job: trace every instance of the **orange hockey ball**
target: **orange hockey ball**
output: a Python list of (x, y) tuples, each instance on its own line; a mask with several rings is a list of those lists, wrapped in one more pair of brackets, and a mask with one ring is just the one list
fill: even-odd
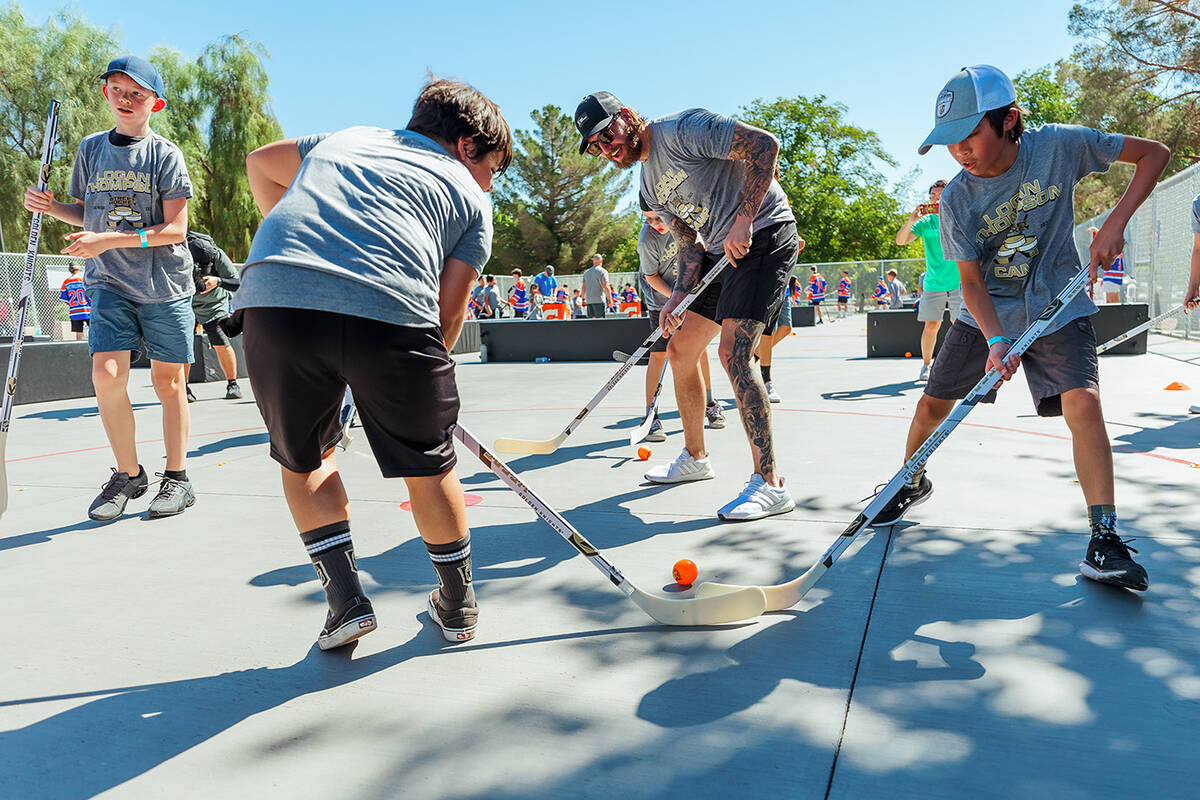
[(637, 451), (638, 459), (642, 461), (646, 460), (650, 457), (652, 453), (651, 448), (644, 446), (640, 446)]
[(688, 559), (680, 559), (673, 565), (673, 577), (678, 584), (685, 586), (689, 586), (694, 583), (698, 575), (698, 569), (696, 564), (692, 561)]
[(910, 358), (912, 357), (912, 353), (907, 351), (905, 352), (905, 356), (906, 358)]

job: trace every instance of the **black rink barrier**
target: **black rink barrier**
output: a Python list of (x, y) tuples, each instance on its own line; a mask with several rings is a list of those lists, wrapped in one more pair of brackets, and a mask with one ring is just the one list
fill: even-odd
[[(90, 373), (92, 363), (87, 341), (68, 341), (64, 342), (27, 342), (22, 349), (15, 396), (14, 401), (16, 405), (95, 396)], [(7, 365), (10, 356), (11, 344), (0, 344), (0, 363)]]
[[(906, 351), (914, 357), (920, 357), (920, 339), (923, 323), (918, 322), (915, 309), (868, 311), (867, 336), (867, 357), (905, 357)], [(1147, 304), (1100, 305), (1098, 312), (1091, 317), (1098, 346), (1149, 319)], [(1104, 354), (1144, 354), (1147, 350), (1148, 333), (1144, 332), (1113, 348)], [(936, 356), (949, 326), (949, 312), (945, 311), (934, 351)]]
[(603, 319), (560, 320), (484, 320), (479, 322), (481, 350), (481, 357), (485, 354), (488, 362), (530, 362), (544, 357), (552, 362), (563, 361), (611, 361), (614, 350), (632, 353), (653, 330), (653, 324), (648, 317), (612, 317)]

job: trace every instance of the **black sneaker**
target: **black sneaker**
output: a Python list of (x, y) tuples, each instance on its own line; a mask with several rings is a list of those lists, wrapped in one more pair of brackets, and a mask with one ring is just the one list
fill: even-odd
[(143, 467), (139, 466), (139, 474), (132, 478), (126, 473), (117, 471), (113, 468), (111, 477), (102, 487), (102, 491), (89, 507), (88, 515), (91, 520), (108, 521), (117, 518), (122, 514), (129, 499), (141, 497), (148, 489), (148, 477)]
[(727, 423), (721, 406), (715, 402), (706, 406), (705, 417), (706, 415), (706, 427), (713, 429), (723, 429)]
[(350, 600), (340, 611), (328, 610), (325, 624), (317, 640), (320, 650), (329, 650), (349, 643), (376, 629), (377, 623), (372, 604), (366, 597), (358, 596)]
[(478, 612), (477, 607), (467, 607), (451, 610), (446, 610), (441, 607), (439, 590), (435, 589), (430, 594), (428, 600), (428, 608), (431, 620), (439, 626), (446, 640), (453, 643), (469, 641), (473, 638), (477, 624)]
[(148, 518), (156, 518), (177, 515), (195, 503), (195, 495), (190, 481), (182, 481), (167, 477), (162, 473), (155, 473), (161, 479), (159, 491), (149, 505)]
[(907, 483), (880, 512), (867, 524), (872, 527), (880, 527), (897, 523), (903, 518), (908, 509), (925, 501), (932, 493), (933, 489), (932, 484), (927, 475), (922, 474), (919, 485), (915, 487)]
[(1130, 555), (1139, 551), (1127, 546), (1132, 539), (1123, 540), (1114, 532), (1101, 530), (1093, 531), (1084, 560), (1079, 564), (1079, 571), (1085, 577), (1098, 582), (1110, 584), (1138, 591), (1148, 590), (1148, 577), (1145, 569), (1135, 562)]
[(193, 403), (197, 401), (197, 399), (190, 387), (191, 386), (186, 386), (186, 394), (188, 403)]
[(231, 381), (227, 383), (225, 399), (230, 400), (241, 399), (243, 396), (241, 389), (236, 381)]

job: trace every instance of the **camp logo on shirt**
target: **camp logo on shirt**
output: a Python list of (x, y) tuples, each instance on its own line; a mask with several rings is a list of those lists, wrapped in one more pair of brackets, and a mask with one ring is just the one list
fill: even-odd
[(711, 214), (709, 209), (692, 202), (687, 201), (675, 191), (688, 177), (687, 173), (681, 169), (669, 169), (664, 171), (654, 188), (655, 197), (658, 202), (668, 208), (674, 216), (694, 230), (700, 230), (707, 222)]
[(151, 173), (131, 170), (106, 170), (95, 175), (88, 183), (87, 188), (88, 192), (96, 192), (129, 191), (147, 193), (151, 191)]
[(1039, 180), (1023, 183), (1018, 192), (1009, 199), (996, 207), (994, 218), (985, 213), (983, 217), (984, 226), (977, 232), (976, 241), (981, 244), (989, 237), (1013, 227), (1019, 212), (1028, 212), (1058, 199), (1062, 192), (1061, 185), (1053, 185), (1043, 190)]
[(107, 225), (109, 229), (116, 229), (123, 220), (136, 229), (141, 228), (145, 225), (141, 214), (135, 210), (135, 196), (111, 195), (109, 199), (107, 218)]

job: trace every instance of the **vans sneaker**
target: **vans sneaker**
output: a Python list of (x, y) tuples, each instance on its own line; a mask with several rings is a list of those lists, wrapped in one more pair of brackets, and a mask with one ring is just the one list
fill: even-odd
[(1139, 551), (1127, 546), (1132, 539), (1122, 540), (1115, 532), (1104, 530), (1093, 530), (1084, 560), (1079, 564), (1079, 571), (1085, 577), (1098, 582), (1110, 584), (1139, 591), (1145, 591), (1148, 587), (1148, 577), (1145, 569), (1135, 562), (1130, 555)]
[(347, 644), (376, 629), (377, 624), (372, 605), (366, 597), (356, 595), (342, 609), (336, 612), (332, 608), (328, 611), (325, 624), (317, 640), (320, 650), (329, 650)]
[(767, 381), (765, 384), (767, 397), (770, 403), (781, 403), (781, 396), (776, 392), (772, 381)]
[(428, 600), (428, 608), (431, 620), (439, 626), (446, 640), (453, 643), (469, 641), (473, 638), (477, 623), (478, 612), (477, 607), (464, 607), (452, 610), (446, 610), (441, 607), (439, 590), (435, 589), (430, 594)]
[(709, 458), (695, 459), (685, 447), (679, 456), (673, 461), (667, 464), (655, 466), (645, 473), (644, 478), (651, 482), (659, 484), (671, 484), (715, 478), (715, 474)]
[(760, 474), (754, 472), (738, 497), (719, 509), (717, 513), (721, 519), (734, 521), (753, 520), (768, 516), (790, 512), (795, 508), (795, 503), (785, 485), (775, 487), (766, 482)]
[(139, 474), (132, 478), (126, 473), (117, 471), (113, 467), (111, 477), (102, 487), (101, 493), (90, 505), (88, 515), (91, 520), (108, 521), (117, 518), (122, 514), (129, 499), (141, 497), (148, 489), (148, 477), (143, 467), (139, 466)]
[(900, 521), (909, 508), (925, 501), (932, 493), (933, 489), (932, 484), (927, 475), (922, 474), (919, 485), (915, 487), (907, 483), (893, 498), (867, 525), (874, 527), (880, 527), (894, 524)]
[(705, 414), (707, 427), (713, 429), (723, 429), (727, 423), (720, 404), (714, 402), (706, 406)]
[(190, 481), (182, 481), (166, 477), (163, 473), (155, 473), (161, 480), (158, 492), (150, 504), (148, 514), (149, 518), (156, 518), (177, 515), (195, 503), (195, 495)]

